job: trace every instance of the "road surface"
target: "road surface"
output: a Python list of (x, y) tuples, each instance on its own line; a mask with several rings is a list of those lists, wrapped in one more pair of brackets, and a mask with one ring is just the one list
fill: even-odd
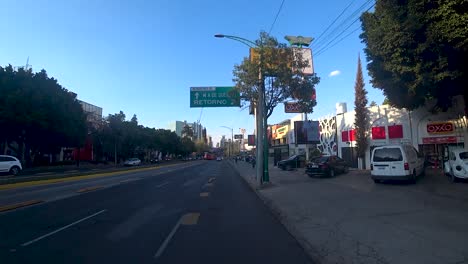
[(45, 201), (38, 204), (0, 213), (0, 263), (190, 263), (310, 263), (306, 253), (249, 188), (247, 184), (237, 175), (226, 161), (195, 161), (146, 171), (134, 172), (113, 176), (11, 190), (0, 191), (0, 205), (32, 200)]

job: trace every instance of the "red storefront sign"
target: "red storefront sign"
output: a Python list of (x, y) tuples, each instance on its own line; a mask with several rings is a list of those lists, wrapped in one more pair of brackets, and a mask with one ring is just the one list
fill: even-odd
[(347, 131), (342, 131), (342, 142), (344, 142), (355, 141), (356, 137), (356, 130), (354, 129)]
[(372, 127), (372, 138), (373, 140), (384, 139), (386, 138), (385, 129), (385, 127)]
[(403, 138), (403, 129), (402, 125), (392, 125), (394, 126), (389, 126), (388, 129), (389, 137), (390, 139)]
[(431, 123), (427, 124), (426, 129), (428, 134), (445, 134), (452, 133), (454, 130), (454, 126), (452, 123), (448, 122), (444, 122), (442, 123)]
[(457, 138), (454, 136), (449, 136), (445, 137), (423, 137), (423, 144), (444, 144), (453, 143), (457, 143)]

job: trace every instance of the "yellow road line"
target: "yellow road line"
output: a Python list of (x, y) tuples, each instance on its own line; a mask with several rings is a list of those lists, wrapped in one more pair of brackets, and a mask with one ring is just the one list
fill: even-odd
[(92, 191), (103, 188), (103, 186), (95, 186), (91, 187), (88, 187), (77, 190), (76, 192), (80, 193)]
[(209, 192), (202, 192), (201, 194), (200, 192), (200, 197), (208, 197), (209, 196)]
[(170, 165), (161, 166), (157, 167), (143, 168), (119, 171), (100, 173), (85, 175), (70, 177), (42, 180), (33, 181), (16, 183), (0, 185), (0, 190), (14, 189), (24, 187), (34, 186), (41, 185), (45, 185), (64, 182), (81, 180), (84, 179), (89, 179), (103, 177), (118, 175), (135, 172), (147, 171), (152, 170), (156, 170), (162, 168), (175, 166), (181, 164), (172, 164)]
[(196, 225), (198, 222), (198, 218), (199, 220), (200, 213), (188, 213), (183, 216), (181, 220), (181, 225)]
[(0, 206), (0, 212), (2, 212), (11, 210), (27, 206), (37, 204), (42, 202), (44, 201), (38, 200), (29, 200), (31, 201), (27, 201), (13, 204), (2, 206)]

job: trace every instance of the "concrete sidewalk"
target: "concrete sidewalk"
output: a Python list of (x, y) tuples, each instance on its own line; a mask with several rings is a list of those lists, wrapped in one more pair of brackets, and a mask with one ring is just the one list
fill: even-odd
[[(443, 176), (430, 174), (415, 184), (398, 183), (394, 184), (373, 184), (367, 171), (351, 171), (347, 174), (331, 178), (311, 178), (304, 174), (304, 169), (293, 171), (282, 171), (274, 167), (270, 167), (270, 184), (263, 188), (255, 188), (257, 193), (276, 214), (289, 231), (293, 234), (317, 263), (451, 263), (468, 263), (468, 183), (448, 184)], [(248, 163), (229, 161), (242, 177), (248, 181), (252, 186), (256, 186), (254, 169)]]

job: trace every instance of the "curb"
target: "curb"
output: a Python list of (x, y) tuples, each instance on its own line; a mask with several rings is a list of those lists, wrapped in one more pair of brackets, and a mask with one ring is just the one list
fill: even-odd
[(313, 263), (320, 264), (327, 264), (326, 263), (322, 256), (318, 252), (307, 240), (302, 234), (288, 219), (287, 215), (275, 204), (273, 200), (260, 193), (261, 188), (253, 186), (249, 180), (245, 178), (234, 164), (230, 160), (229, 164), (254, 192), (270, 210), (277, 219), (296, 240), (303, 249), (312, 261)]

